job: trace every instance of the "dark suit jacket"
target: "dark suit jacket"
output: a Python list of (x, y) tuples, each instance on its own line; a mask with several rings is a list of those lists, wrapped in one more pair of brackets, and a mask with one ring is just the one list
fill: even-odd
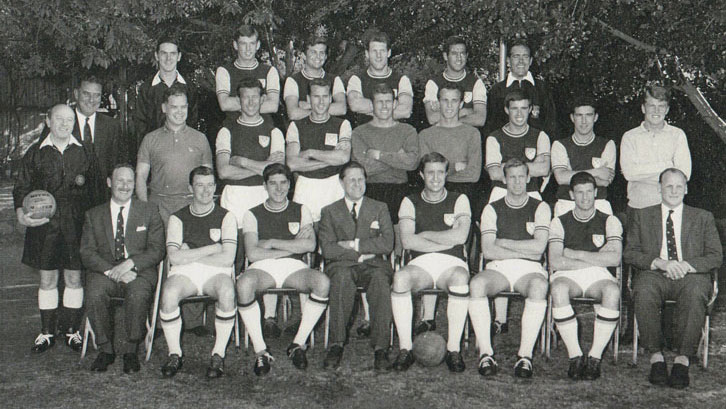
[[(328, 266), (338, 265), (343, 266), (350, 266), (359, 264), (357, 259), (363, 254), (389, 255), (393, 249), (394, 234), (389, 212), (386, 204), (369, 198), (365, 196), (359, 209), (357, 225), (353, 220), (345, 203), (345, 199), (341, 199), (323, 208), (319, 225), (319, 239), (322, 252)], [(337, 242), (343, 240), (353, 240), (359, 238), (359, 252), (339, 246)], [(384, 266), (389, 263), (380, 257), (375, 257), (364, 262), (371, 265)]]
[[(139, 277), (149, 280), (152, 284), (156, 283), (157, 271), (156, 267), (163, 258), (165, 253), (165, 240), (164, 227), (156, 205), (132, 199), (128, 219), (125, 223), (126, 230), (125, 237), (125, 245), (129, 258), (133, 259)], [(86, 212), (81, 241), (80, 251), (83, 264), (92, 273), (102, 274), (113, 267), (116, 263), (114, 257), (114, 234), (112, 226), (110, 203), (106, 202), (91, 209)]]
[[(682, 258), (700, 273), (706, 273), (722, 265), (722, 247), (712, 214), (704, 210), (684, 205), (682, 218), (681, 235)], [(651, 262), (660, 256), (662, 241), (662, 233), (661, 204), (636, 210), (627, 230), (627, 243), (624, 252), (624, 261), (642, 270), (650, 270)]]

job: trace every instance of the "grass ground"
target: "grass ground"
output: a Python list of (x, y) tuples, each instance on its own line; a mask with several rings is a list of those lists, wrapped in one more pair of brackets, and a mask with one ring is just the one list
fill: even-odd
[[(648, 363), (642, 355), (637, 368), (628, 365), (631, 350), (628, 345), (621, 348), (619, 364), (614, 367), (609, 356), (603, 364), (603, 377), (597, 382), (572, 382), (566, 378), (566, 354), (563, 346), (553, 352), (552, 359), (535, 358), (535, 377), (527, 382), (515, 379), (512, 374), (518, 340), (521, 303), (512, 302), (510, 333), (495, 338), (500, 372), (495, 378), (483, 380), (476, 371), (476, 354), (473, 348), (465, 352), (466, 371), (462, 374), (450, 374), (444, 365), (433, 368), (413, 367), (406, 373), (377, 373), (372, 370), (372, 353), (366, 340), (352, 338), (346, 349), (341, 368), (333, 372), (322, 370), (324, 351), (320, 343), (309, 354), (310, 365), (306, 372), (297, 371), (283, 353), (291, 338), (285, 335), (268, 343), (276, 360), (269, 375), (260, 379), (251, 372), (254, 355), (230, 346), (227, 353), (225, 377), (212, 382), (205, 379), (204, 374), (213, 341), (212, 336), (201, 338), (188, 334), (184, 335), (185, 360), (183, 370), (171, 380), (161, 378), (160, 369), (167, 352), (162, 335), (157, 336), (151, 361), (143, 364), (141, 372), (132, 376), (123, 374), (120, 359), (104, 374), (91, 373), (88, 369), (96, 354), (92, 350), (84, 360), (62, 344), (41, 355), (31, 354), (30, 347), (40, 325), (36, 298), (38, 277), (19, 263), (23, 238), (15, 233), (0, 238), (0, 336), (3, 341), (0, 356), (0, 407), (7, 408), (198, 408), (234, 407), (243, 408), (438, 408), (499, 407), (525, 408), (536, 407), (608, 408), (625, 407), (694, 408), (726, 408), (726, 329), (723, 311), (717, 311), (712, 320), (712, 337), (709, 369), (692, 368), (691, 388), (681, 391), (651, 386), (647, 381)], [(591, 332), (592, 313), (583, 308), (585, 325), (584, 335), (587, 340)], [(445, 309), (441, 307), (438, 316), (440, 327), (445, 327)], [(322, 340), (322, 330), (316, 339)], [(438, 331), (445, 336), (445, 328)]]

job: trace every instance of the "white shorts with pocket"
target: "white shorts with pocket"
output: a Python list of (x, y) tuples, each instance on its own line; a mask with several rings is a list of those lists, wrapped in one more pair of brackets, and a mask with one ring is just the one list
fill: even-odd
[(424, 270), (430, 275), (433, 281), (433, 288), (436, 288), (436, 282), (444, 272), (454, 267), (460, 267), (464, 269), (468, 272), (468, 266), (465, 261), (457, 257), (451, 255), (439, 253), (430, 253), (417, 256), (406, 265), (415, 266)]
[(256, 261), (248, 266), (247, 270), (255, 269), (263, 271), (271, 276), (275, 280), (276, 288), (282, 288), (285, 281), (288, 277), (299, 270), (308, 268), (308, 265), (301, 261), (293, 258), (280, 258), (276, 259), (268, 259)]
[(545, 278), (547, 278), (547, 273), (541, 263), (535, 261), (522, 259), (505, 259), (503, 260), (495, 260), (487, 263), (485, 267), (486, 270), (493, 270), (498, 272), (504, 276), (508, 281), (510, 286), (509, 291), (514, 291), (514, 287), (518, 280), (527, 275), (533, 273), (541, 274)]
[(584, 296), (587, 290), (595, 283), (599, 281), (606, 280), (617, 283), (617, 280), (606, 268), (597, 266), (576, 270), (563, 270), (555, 272), (550, 278), (550, 283), (559, 278), (566, 278), (571, 280), (579, 286), (582, 292), (581, 296)]
[(231, 267), (226, 267), (212, 266), (196, 262), (182, 265), (172, 265), (169, 272), (168, 277), (171, 277), (177, 275), (181, 275), (189, 279), (196, 288), (197, 290), (197, 295), (203, 295), (203, 287), (207, 281), (217, 275), (223, 275), (231, 277)]

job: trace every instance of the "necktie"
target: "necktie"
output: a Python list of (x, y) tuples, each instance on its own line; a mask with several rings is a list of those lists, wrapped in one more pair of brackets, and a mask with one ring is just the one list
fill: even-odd
[(121, 260), (125, 258), (125, 247), (124, 228), (124, 224), (123, 211), (124, 207), (122, 206), (119, 211), (117, 217), (117, 223), (115, 237), (115, 244), (114, 255), (116, 260)]
[(83, 142), (88, 142), (88, 143), (92, 142), (92, 136), (91, 129), (89, 121), (91, 119), (87, 118), (86, 119), (82, 139)]
[(354, 202), (350, 213), (353, 220), (357, 225), (357, 214), (356, 207), (357, 203)]
[(678, 256), (676, 244), (674, 225), (672, 218), (673, 210), (669, 210), (669, 214), (666, 223), (666, 239), (668, 258), (670, 260), (678, 260)]

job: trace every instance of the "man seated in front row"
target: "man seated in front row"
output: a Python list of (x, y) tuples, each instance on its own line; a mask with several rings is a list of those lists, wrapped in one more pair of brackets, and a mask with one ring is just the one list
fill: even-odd
[[(550, 224), (549, 247), (549, 263), (555, 273), (550, 277), (550, 289), (553, 305), (552, 313), (559, 332), (567, 348), (570, 361), (567, 375), (572, 379), (593, 380), (599, 378), (601, 371), (601, 356), (618, 322), (620, 290), (617, 280), (606, 268), (620, 265), (622, 250), (622, 225), (616, 217), (596, 209), (597, 181), (589, 172), (575, 173), (570, 180), (569, 194), (575, 205), (574, 209), (554, 218)], [(583, 355), (578, 338), (578, 323), (570, 302), (571, 298), (584, 296), (596, 299), (600, 305), (596, 310), (592, 347), (586, 359)]]
[[(661, 204), (636, 210), (628, 229), (624, 260), (638, 269), (633, 282), (635, 310), (642, 344), (651, 355), (650, 383), (657, 385), (668, 385), (674, 388), (686, 388), (689, 384), (689, 357), (696, 355), (705, 318), (707, 304), (711, 291), (711, 281), (708, 273), (722, 264), (722, 248), (713, 215), (709, 212), (682, 204), (687, 190), (687, 177), (680, 169), (668, 168), (660, 174), (658, 187), (662, 200)], [(675, 299), (674, 346), (677, 354), (669, 377), (663, 354), (661, 311), (665, 299)]]
[(275, 359), (269, 352), (263, 338), (259, 306), (255, 298), (258, 293), (271, 288), (291, 288), (311, 295), (302, 307), (302, 318), (295, 337), (287, 350), (287, 354), (298, 369), (307, 368), (306, 347), (307, 339), (328, 304), (329, 280), (321, 271), (311, 269), (301, 260), (304, 254), (315, 250), (316, 242), (311, 213), (306, 206), (287, 199), (293, 176), (291, 170), (285, 165), (277, 163), (266, 166), (262, 174), (268, 198), (265, 202), (247, 211), (243, 219), (244, 243), (248, 260), (252, 262), (237, 280), (238, 308), (255, 350), (254, 374), (261, 376), (270, 372), (270, 362)]
[(546, 312), (547, 304), (546, 298), (548, 289), (547, 274), (541, 263), (547, 243), (551, 211), (547, 204), (528, 195), (527, 186), (530, 178), (527, 164), (513, 157), (503, 165), (504, 183), (506, 187), (506, 196), (490, 203), (484, 208), (481, 218), (481, 235), (482, 255), (488, 261), (484, 269), (470, 281), (471, 297), (469, 305), (469, 315), (475, 332), (480, 353), (479, 372), (484, 377), (495, 375), (499, 368), (493, 356), (490, 333), (491, 317), (488, 297), (494, 296), (503, 291), (517, 291), (526, 298), (522, 315), (520, 345), (514, 375), (521, 378), (530, 378), (533, 372), (532, 359), (533, 349)]
[(234, 214), (215, 204), (213, 195), (216, 189), (214, 172), (211, 168), (200, 166), (191, 171), (189, 176), (190, 190), (193, 195), (192, 203), (170, 216), (167, 232), (167, 253), (171, 267), (167, 278), (163, 285), (159, 318), (169, 350), (168, 361), (160, 368), (165, 377), (173, 377), (182, 366), (182, 350), (180, 344), (180, 337), (182, 326), (179, 304), (184, 298), (197, 295), (207, 295), (217, 299), (215, 323), (216, 338), (210, 365), (206, 374), (208, 378), (217, 378), (223, 375), (225, 351), (234, 323), (236, 311), (234, 285), (232, 279), (232, 271), (237, 245), (237, 226)]
[(471, 221), (471, 212), (468, 198), (464, 194), (446, 191), (445, 186), (449, 163), (444, 156), (435, 151), (422, 156), (420, 174), (424, 182), (424, 190), (420, 193), (410, 195), (404, 198), (399, 209), (399, 221), (403, 248), (411, 250), (413, 258), (407, 265), (394, 274), (391, 297), (392, 311), (399, 337), (400, 353), (394, 363), (394, 369), (401, 371), (407, 370), (413, 363), (411, 327), (413, 311), (411, 293), (430, 288), (445, 289), (448, 293), (447, 315), (448, 323), (448, 339), (445, 359), (450, 372), (463, 372), (465, 367), (460, 351), (461, 338), (466, 319), (469, 296), (469, 269), (464, 257), (464, 244), (468, 237)]

